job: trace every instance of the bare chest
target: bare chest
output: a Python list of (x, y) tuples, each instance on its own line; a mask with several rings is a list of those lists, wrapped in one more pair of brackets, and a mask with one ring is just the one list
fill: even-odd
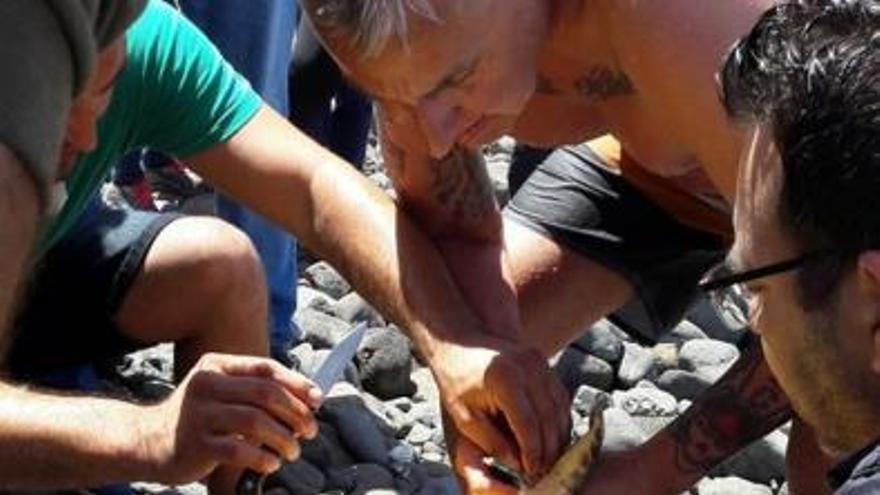
[(670, 178), (692, 173), (699, 167), (691, 152), (677, 141), (662, 121), (654, 118), (641, 103), (640, 98), (626, 74), (606, 65), (591, 65), (575, 69), (571, 65), (563, 72), (557, 72), (552, 75), (543, 74), (539, 77), (537, 92), (518, 123), (516, 130), (519, 138), (537, 145), (554, 146), (579, 143), (611, 133), (645, 169), (659, 176)]

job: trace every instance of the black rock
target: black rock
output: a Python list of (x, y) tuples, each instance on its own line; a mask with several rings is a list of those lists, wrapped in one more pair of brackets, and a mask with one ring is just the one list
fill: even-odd
[(692, 399), (714, 383), (705, 376), (701, 374), (683, 370), (666, 370), (656, 381), (656, 385), (661, 389), (670, 393), (678, 399)]
[(311, 286), (335, 299), (340, 299), (352, 290), (350, 284), (330, 265), (323, 260), (308, 267), (304, 272), (305, 278), (311, 285)]
[(354, 463), (353, 458), (344, 446), (335, 427), (330, 423), (319, 421), (319, 433), (314, 439), (301, 441), (301, 458), (310, 462), (315, 465), (325, 469), (336, 467), (342, 467), (350, 465)]
[(343, 468), (335, 468), (328, 470), (328, 484), (330, 489), (342, 490), (347, 494), (365, 494), (371, 490), (390, 489), (394, 489), (395, 485), (393, 476), (385, 467), (375, 464), (365, 463), (363, 464), (357, 464)]
[(610, 390), (614, 380), (614, 371), (611, 365), (599, 358), (589, 355), (574, 347), (567, 347), (555, 360), (552, 366), (563, 384), (569, 392), (572, 397), (581, 385), (588, 385), (601, 390)]
[(357, 352), (356, 361), (360, 375), (360, 381), (364, 389), (379, 398), (385, 400), (401, 397), (409, 397), (414, 395), (416, 391), (416, 386), (410, 378), (412, 367), (411, 346), (408, 338), (398, 331), (388, 328), (371, 328), (367, 332)]
[(339, 433), (339, 437), (346, 449), (357, 461), (378, 464), (388, 464), (388, 440), (379, 425), (378, 420), (365, 404), (363, 399), (356, 394), (355, 389), (352, 394), (340, 396), (331, 396), (327, 398), (318, 414), (320, 418), (325, 420), (332, 424)]
[(366, 322), (368, 326), (375, 327), (382, 327), (386, 324), (384, 319), (378, 311), (361, 297), (359, 294), (352, 292), (333, 304), (331, 308), (332, 313), (337, 317), (350, 323), (362, 322)]
[(283, 488), (293, 495), (313, 495), (324, 490), (326, 486), (326, 479), (322, 471), (306, 460), (301, 459), (295, 462), (286, 464), (279, 470), (268, 477), (263, 488), (269, 489), (278, 488)]
[(572, 344), (574, 346), (589, 354), (599, 358), (611, 364), (617, 363), (622, 359), (624, 350), (622, 341), (617, 332), (613, 331), (614, 324), (604, 319), (596, 323)]
[(301, 332), (301, 338), (304, 342), (308, 342), (316, 349), (324, 349), (332, 347), (344, 337), (351, 329), (351, 325), (347, 322), (338, 318), (334, 317), (312, 308), (304, 308), (296, 312), (294, 319)]

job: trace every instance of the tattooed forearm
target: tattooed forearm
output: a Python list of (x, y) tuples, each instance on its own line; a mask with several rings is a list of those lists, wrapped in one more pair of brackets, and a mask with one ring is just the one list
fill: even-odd
[(433, 191), (435, 200), (447, 213), (452, 221), (469, 223), (482, 221), (487, 215), (496, 214), (497, 208), (490, 181), (485, 164), (480, 153), (459, 147), (455, 147), (445, 158), (433, 164), (431, 171), (433, 175)]
[(380, 117), (380, 140), (388, 174), (394, 184), (400, 202), (431, 236), (450, 236), (479, 241), (499, 241), (501, 234), (501, 220), (490, 179), (480, 151), (456, 146), (443, 159), (434, 159), (425, 151), (413, 151), (402, 147), (389, 138), (387, 130), (388, 122)]
[(675, 441), (677, 467), (686, 473), (705, 473), (723, 460), (751, 442), (770, 432), (791, 417), (791, 409), (787, 398), (776, 382), (765, 362), (759, 345), (753, 343), (727, 373), (714, 386), (698, 397), (690, 409), (671, 425), (671, 433)]
[(608, 67), (594, 67), (581, 77), (575, 81), (575, 88), (580, 95), (592, 101), (596, 101), (605, 100), (613, 97), (629, 95), (635, 92), (633, 84), (627, 75), (623, 72), (614, 70)]

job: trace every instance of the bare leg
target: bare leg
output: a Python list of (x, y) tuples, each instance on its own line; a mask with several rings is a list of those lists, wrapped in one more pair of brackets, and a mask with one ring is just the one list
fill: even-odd
[[(268, 348), (266, 324), (268, 307), (266, 288), (258, 255), (247, 237), (230, 225), (216, 219), (205, 217), (193, 217), (175, 221), (161, 232), (150, 249), (141, 272), (130, 289), (117, 316), (119, 327), (129, 336), (145, 342), (173, 341), (176, 345), (175, 372), (179, 380), (202, 355), (211, 352), (268, 356)], [(220, 468), (211, 475), (208, 485), (211, 493), (232, 493), (240, 471)]]
[(176, 375), (181, 378), (200, 356), (208, 351), (265, 356), (268, 349), (266, 331), (267, 297), (258, 256), (246, 236), (221, 220), (205, 217), (192, 217), (173, 222), (158, 235), (147, 256), (143, 268), (126, 297), (117, 316), (117, 322), (126, 335), (145, 342), (161, 342), (172, 341), (176, 343)]

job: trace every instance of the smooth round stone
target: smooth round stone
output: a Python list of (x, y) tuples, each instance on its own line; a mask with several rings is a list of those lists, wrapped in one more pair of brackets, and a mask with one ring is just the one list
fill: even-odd
[(660, 361), (659, 359), (652, 351), (634, 343), (624, 342), (624, 355), (622, 359), (617, 373), (617, 377), (624, 386), (631, 387), (643, 379), (648, 378), (655, 373)]
[(320, 261), (304, 269), (304, 275), (312, 287), (322, 292), (335, 299), (340, 299), (351, 291), (351, 286), (339, 273), (339, 272), (328, 263), (324, 261)]
[(735, 477), (707, 479), (700, 482), (697, 487), (699, 495), (773, 495), (773, 491), (767, 486), (757, 484)]
[(725, 342), (709, 339), (698, 339), (686, 342), (682, 347), (679, 354), (679, 358), (682, 369), (693, 371), (705, 367), (719, 366), (732, 363), (739, 358), (739, 351), (736, 346)]

